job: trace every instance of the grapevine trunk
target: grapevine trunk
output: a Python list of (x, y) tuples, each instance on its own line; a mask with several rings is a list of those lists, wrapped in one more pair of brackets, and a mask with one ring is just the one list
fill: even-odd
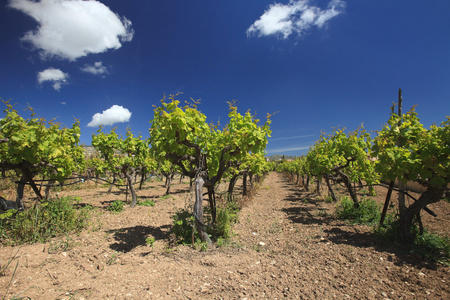
[(400, 217), (399, 224), (399, 233), (401, 242), (408, 244), (412, 244), (414, 242), (415, 234), (411, 229), (413, 220), (415, 216), (419, 214), (421, 209), (425, 208), (429, 204), (431, 204), (440, 201), (445, 190), (443, 187), (429, 186), (426, 191), (422, 193), (419, 199), (407, 208), (405, 209), (403, 213)]

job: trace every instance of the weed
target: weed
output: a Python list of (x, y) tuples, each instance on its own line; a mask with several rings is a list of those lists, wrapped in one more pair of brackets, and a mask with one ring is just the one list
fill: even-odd
[(62, 241), (60, 241), (50, 242), (50, 245), (48, 251), (49, 254), (55, 254), (53, 253), (63, 252), (71, 249), (74, 245), (74, 243), (72, 239), (67, 235), (66, 234), (66, 239)]
[(231, 238), (233, 234), (232, 229), (232, 224), (237, 221), (237, 211), (232, 207), (230, 208), (218, 208), (217, 212), (216, 221), (207, 232), (214, 236), (216, 239), (221, 237), (222, 238), (227, 239)]
[(114, 213), (119, 213), (123, 211), (124, 209), (124, 202), (119, 200), (116, 200), (110, 204), (106, 209)]
[(155, 238), (149, 238), (151, 237), (147, 238), (146, 239), (145, 241), (148, 246), (153, 247), (155, 240)]
[(446, 237), (439, 236), (439, 235), (428, 232), (425, 230), (423, 235), (416, 235), (415, 243), (418, 247), (417, 252), (423, 256), (446, 263), (446, 264), (450, 264), (450, 238)]
[(200, 252), (206, 252), (208, 248), (208, 244), (205, 240), (205, 242), (203, 242), (199, 240), (198, 239), (195, 243), (195, 249), (199, 249)]
[(89, 214), (89, 210), (84, 208), (74, 208), (78, 205), (80, 198), (65, 197), (60, 199), (45, 202), (22, 212), (16, 212), (4, 218), (0, 218), (0, 228), (2, 228), (0, 235), (0, 242), (4, 244), (9, 244), (13, 245), (25, 243), (44, 242), (53, 237), (75, 230), (79, 231), (88, 225)]
[(17, 270), (19, 264), (19, 260), (16, 265), (10, 280), (7, 287), (5, 295), (7, 295), (12, 282), (15, 276), (15, 274)]
[(208, 243), (206, 242), (202, 242), (200, 247), (200, 251), (203, 252), (207, 251), (208, 247)]
[[(190, 212), (185, 209), (178, 211), (173, 217), (173, 232), (177, 239), (177, 243), (184, 244), (192, 244), (192, 238), (194, 234), (194, 216)], [(194, 236), (194, 240), (199, 238), (198, 234)]]
[(222, 238), (218, 238), (216, 242), (216, 245), (219, 247), (223, 247), (227, 245), (228, 244), (227, 240), (226, 240)]
[[(415, 238), (413, 244), (410, 248), (410, 252), (418, 254), (424, 258), (434, 261), (437, 261), (450, 266), (450, 237), (445, 237), (429, 232), (425, 229), (422, 235), (419, 234), (419, 230), (417, 226), (412, 226), (412, 231), (414, 232)], [(375, 228), (375, 234), (395, 244), (399, 243), (399, 221), (391, 216), (385, 222), (385, 226)]]
[[(0, 267), (0, 276), (5, 276), (6, 269), (7, 269), (13, 260), (18, 259), (17, 255), (20, 249), (20, 247), (15, 254), (11, 257), (8, 260), (7, 264), (3, 266)], [(7, 295), (12, 282), (15, 276), (19, 263), (19, 261), (17, 261), (17, 262), (10, 280), (6, 289), (6, 291), (5, 296), (1, 299), (6, 299), (6, 295)], [(17, 298), (13, 298), (11, 299), (15, 299)]]
[(161, 197), (161, 200), (163, 200), (171, 198), (173, 199), (174, 197), (171, 195), (165, 195)]
[(113, 264), (117, 263), (117, 253), (119, 252), (115, 251), (114, 252), (111, 257), (107, 262), (107, 265), (110, 266)]
[(20, 247), (15, 254), (11, 257), (10, 257), (5, 265), (1, 266), (0, 267), (0, 276), (5, 276), (5, 273), (7, 269), (13, 260), (14, 260), (18, 258), (17, 255), (20, 249)]
[(153, 200), (147, 199), (146, 200), (142, 202), (140, 201), (138, 201), (137, 205), (140, 206), (144, 206), (151, 207), (155, 206), (155, 202), (151, 201)]
[(380, 209), (380, 205), (377, 204), (375, 200), (365, 198), (359, 203), (359, 207), (355, 207), (353, 201), (347, 197), (343, 197), (341, 201), (337, 206), (336, 210), (336, 214), (338, 218), (352, 221), (352, 223), (359, 224), (374, 224), (378, 222), (380, 218), (381, 214)]
[[(237, 221), (237, 208), (236, 204), (232, 203), (224, 208), (218, 208), (215, 222), (212, 226), (205, 228), (206, 232), (216, 241), (222, 239), (221, 243), (223, 245), (225, 241), (231, 238), (233, 234), (231, 225)], [(199, 243), (200, 239), (199, 235), (195, 230), (195, 219), (191, 212), (186, 209), (182, 209), (177, 212), (173, 219), (173, 231), (177, 239), (177, 243), (186, 244)], [(206, 218), (206, 222), (211, 221)], [(209, 211), (205, 208), (205, 212)]]
[(323, 197), (323, 200), (328, 203), (332, 203), (333, 201), (333, 197), (332, 199), (331, 195), (327, 195)]

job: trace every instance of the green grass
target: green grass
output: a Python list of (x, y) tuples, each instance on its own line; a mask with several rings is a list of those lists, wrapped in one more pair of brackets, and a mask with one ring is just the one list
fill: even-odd
[(227, 207), (228, 208), (218, 208), (217, 211), (216, 221), (207, 232), (213, 236), (215, 240), (222, 238), (223, 240), (227, 240), (232, 237), (233, 233), (232, 229), (232, 225), (237, 221), (237, 211), (231, 208)]
[[(437, 234), (429, 232), (424, 228), (424, 234), (420, 235), (417, 226), (413, 226), (412, 230), (415, 236), (413, 244), (409, 246), (409, 252), (417, 254), (424, 258), (442, 263), (450, 266), (450, 238), (448, 237), (441, 236)], [(398, 245), (400, 242), (398, 224), (398, 220), (391, 217), (386, 221), (384, 226), (375, 228), (375, 234), (392, 243)]]
[(141, 202), (142, 201), (138, 201), (137, 205), (140, 206), (144, 206), (151, 207), (155, 206), (155, 202), (151, 201), (153, 200), (147, 199), (146, 200)]
[(90, 205), (83, 208), (77, 208), (80, 199), (73, 197), (65, 197), (60, 199), (56, 199), (40, 204), (35, 207), (26, 210), (22, 212), (13, 211), (9, 211), (5, 214), (0, 215), (0, 242), (3, 244), (14, 245), (26, 243), (44, 242), (53, 237), (61, 235), (71, 231), (78, 231), (84, 228), (88, 225)]
[(151, 237), (148, 238), (147, 237), (145, 241), (148, 246), (153, 247), (155, 240), (155, 238)]
[(113, 202), (107, 207), (107, 211), (108, 210), (114, 213), (119, 213), (123, 211), (124, 209), (124, 205), (125, 205), (123, 201), (117, 200)]
[(326, 196), (322, 196), (322, 200), (328, 203), (332, 203), (334, 202), (332, 197), (330, 196), (332, 195), (324, 195)]
[(417, 235), (415, 241), (416, 249), (417, 253), (430, 259), (436, 260), (450, 265), (450, 238), (441, 236), (425, 231), (423, 235)]
[(359, 202), (359, 207), (355, 207), (353, 201), (347, 197), (343, 197), (336, 209), (336, 216), (341, 219), (348, 220), (355, 224), (366, 224), (371, 225), (375, 224), (380, 221), (381, 211), (381, 206), (374, 200), (369, 198), (365, 198)]
[[(225, 246), (229, 240), (233, 235), (232, 226), (237, 220), (238, 207), (233, 203), (223, 208), (218, 208), (217, 211), (216, 219), (213, 225), (205, 228), (205, 230), (211, 238), (219, 246)], [(177, 243), (182, 244), (192, 244), (192, 239), (194, 234), (194, 244), (204, 250), (205, 245), (201, 242), (198, 234), (194, 229), (195, 219), (191, 211), (184, 209), (177, 212), (173, 217), (173, 231), (177, 239)], [(212, 221), (206, 217), (204, 222), (208, 223)], [(204, 212), (208, 212), (207, 208)]]
[[(194, 221), (194, 217), (191, 212), (190, 212), (185, 209), (180, 209), (173, 217), (173, 226), (172, 230), (175, 235), (177, 239), (177, 243), (182, 244), (192, 244), (192, 237), (194, 230), (193, 231)], [(193, 240), (200, 239), (197, 233)]]

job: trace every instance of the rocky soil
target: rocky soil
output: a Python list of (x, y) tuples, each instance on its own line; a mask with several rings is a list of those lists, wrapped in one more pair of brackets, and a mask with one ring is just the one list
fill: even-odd
[[(67, 194), (79, 196), (83, 202), (95, 207), (89, 228), (79, 233), (56, 238), (47, 243), (0, 248), (0, 266), (5, 269), (0, 277), (0, 298), (5, 299), (243, 299), (450, 299), (450, 267), (427, 260), (401, 247), (396, 247), (375, 237), (370, 227), (350, 224), (336, 219), (334, 215), (336, 204), (324, 201), (322, 197), (288, 181), (281, 174), (271, 173), (251, 198), (246, 200), (234, 228), (235, 235), (230, 244), (224, 247), (211, 247), (206, 251), (172, 243), (172, 217), (176, 211), (189, 205), (191, 196), (187, 183), (177, 184), (172, 188), (172, 197), (161, 198), (165, 191), (161, 182), (148, 183), (144, 190), (138, 191), (140, 200), (152, 199), (156, 206), (128, 208), (116, 215), (104, 209), (114, 200), (125, 200), (125, 195), (116, 191), (107, 195), (107, 187), (87, 186), (80, 190), (60, 192), (60, 196)], [(423, 214), (423, 222), (427, 228), (448, 236), (450, 211), (448, 202), (442, 201), (429, 207), (439, 215), (436, 219)], [(377, 200), (383, 203), (386, 191), (379, 187)], [(146, 238), (156, 238), (153, 246), (147, 245)]]

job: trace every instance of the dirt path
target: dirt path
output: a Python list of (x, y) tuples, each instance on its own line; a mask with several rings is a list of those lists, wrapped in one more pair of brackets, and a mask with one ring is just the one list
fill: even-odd
[[(278, 173), (271, 173), (265, 180), (251, 202), (240, 211), (239, 221), (234, 228), (236, 234), (230, 246), (200, 252), (187, 246), (168, 247), (168, 243), (173, 216), (177, 209), (184, 207), (189, 194), (184, 183), (173, 188), (173, 198), (161, 199), (164, 188), (158, 187), (137, 192), (141, 199), (149, 198), (155, 200), (156, 206), (129, 208), (117, 215), (106, 212), (101, 207), (117, 199), (123, 199), (123, 195), (107, 195), (104, 190), (92, 189), (77, 193), (88, 203), (100, 208), (93, 221), (92, 228), (77, 235), (55, 239), (52, 243), (0, 248), (0, 266), (4, 265), (18, 251), (16, 257), (0, 278), (0, 298), (4, 295), (12, 277), (7, 299), (14, 296), (27, 297), (34, 299), (347, 299), (450, 299), (449, 268), (423, 261), (417, 257), (407, 255), (375, 239), (367, 227), (347, 225), (332, 216), (335, 205), (321, 200), (285, 180)], [(147, 246), (145, 240), (148, 236), (157, 239), (153, 247)]]

